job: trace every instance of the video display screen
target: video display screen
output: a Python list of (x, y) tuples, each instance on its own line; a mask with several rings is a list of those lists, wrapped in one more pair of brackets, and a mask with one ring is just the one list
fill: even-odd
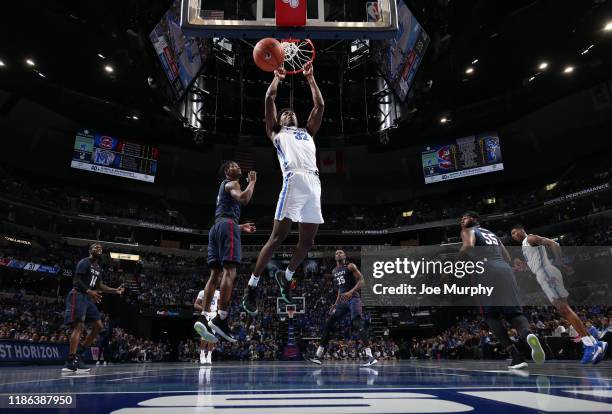
[(78, 132), (75, 139), (71, 167), (78, 169), (154, 183), (159, 156), (159, 149), (155, 147), (126, 141), (118, 138), (84, 129)]
[(206, 59), (207, 54), (203, 39), (185, 36), (180, 25), (180, 14), (181, 0), (176, 0), (152, 31), (149, 36), (168, 79), (170, 83), (176, 99), (180, 99), (200, 71)]
[(425, 147), (422, 152), (422, 166), (426, 185), (427, 184), (503, 170), (504, 169), (499, 136), (496, 132), (475, 135), (458, 139), (444, 144), (432, 145)]
[[(382, 41), (373, 41), (370, 50), (388, 84), (402, 101), (405, 100), (414, 81), (417, 72), (430, 41), (430, 38), (403, 1), (397, 0), (398, 26), (398, 32), (394, 38)], [(376, 13), (368, 12), (368, 16), (372, 15), (376, 18)]]

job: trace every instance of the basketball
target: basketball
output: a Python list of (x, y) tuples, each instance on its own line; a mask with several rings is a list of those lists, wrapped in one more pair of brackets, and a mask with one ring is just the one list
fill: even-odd
[(279, 41), (273, 38), (264, 38), (257, 43), (253, 51), (253, 58), (257, 66), (264, 71), (268, 72), (272, 72), (284, 63), (284, 51)]

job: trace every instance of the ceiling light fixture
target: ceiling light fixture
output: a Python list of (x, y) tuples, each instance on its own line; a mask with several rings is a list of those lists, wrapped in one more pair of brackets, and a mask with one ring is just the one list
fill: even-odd
[(569, 74), (575, 71), (573, 70), (576, 69), (572, 66), (567, 66), (564, 70), (563, 72), (566, 74)]
[(45, 75), (43, 73), (39, 72), (38, 71), (38, 75), (43, 78), (45, 78)]
[(449, 122), (451, 120), (447, 119), (449, 118), (443, 117), (440, 119), (440, 123), (445, 124)]
[(106, 59), (106, 57), (100, 53), (98, 53), (97, 56), (102, 59)]
[(134, 120), (139, 120), (139, 117), (137, 115), (133, 115), (130, 117)]
[(31, 59), (27, 58), (29, 59), (26, 59), (26, 64), (30, 66), (35, 66), (35, 62)]
[(475, 64), (479, 62), (479, 60), (478, 59), (474, 59), (472, 62), (472, 64)]
[(548, 65), (548, 63), (547, 62), (543, 62), (537, 67), (541, 70), (543, 70), (547, 69)]
[(604, 28), (605, 31), (612, 31), (612, 20), (611, 22), (607, 22)]
[(533, 82), (531, 81), (535, 80), (535, 76), (533, 76), (529, 78), (529, 82)]
[(467, 74), (472, 74), (474, 72), (474, 68), (472, 67), (468, 67), (465, 72)]
[(4, 67), (5, 65), (5, 64), (1, 59), (0, 61), (0, 67)]
[(581, 55), (585, 55), (585, 54), (589, 53), (589, 51), (595, 46), (592, 44), (588, 46), (585, 50), (581, 52)]
[(108, 73), (112, 73), (114, 72), (114, 68), (112, 66), (108, 65), (107, 64), (104, 68), (104, 70)]

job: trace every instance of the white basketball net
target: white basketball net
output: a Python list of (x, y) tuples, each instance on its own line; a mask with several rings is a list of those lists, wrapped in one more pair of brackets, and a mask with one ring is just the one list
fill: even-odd
[(311, 62), (315, 56), (315, 52), (311, 40), (296, 40), (294, 41), (286, 41), (281, 43), (285, 54), (284, 67), (288, 74), (294, 74), (303, 71), (304, 66), (307, 62)]

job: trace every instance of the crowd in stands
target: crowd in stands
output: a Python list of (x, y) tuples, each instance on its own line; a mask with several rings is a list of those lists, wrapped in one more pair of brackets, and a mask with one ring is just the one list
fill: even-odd
[[(479, 313), (475, 311), (468, 311), (449, 328), (429, 338), (413, 338), (409, 348), (410, 357), (416, 359), (492, 359), (507, 358), (507, 354), (491, 333)], [(564, 320), (554, 307), (525, 307), (523, 310), (530, 323), (530, 330), (542, 338), (563, 338), (564, 341), (542, 341), (549, 356), (555, 359), (577, 359), (581, 353), (582, 347), (577, 333), (568, 321)], [(612, 328), (611, 322), (612, 314), (612, 306), (577, 306), (575, 310), (591, 334), (598, 338), (604, 338)], [(505, 321), (509, 336), (513, 342), (519, 343), (519, 334)]]
[[(0, 297), (0, 340), (18, 340), (34, 342), (67, 343), (70, 335), (69, 327), (63, 324), (64, 318), (65, 304), (60, 300), (44, 297), (27, 296), (20, 292), (13, 294), (5, 294)], [(105, 328), (97, 338), (96, 349), (104, 349), (99, 353), (94, 353), (94, 359), (109, 362), (149, 362), (169, 360), (170, 346), (165, 343), (159, 343), (130, 335), (122, 329), (114, 325), (111, 320), (103, 315)]]
[[(485, 214), (525, 211), (540, 206), (546, 201), (599, 184), (608, 183), (612, 175), (609, 158), (604, 156), (598, 161), (591, 160), (574, 168), (571, 175), (555, 182), (533, 182), (532, 186), (526, 188), (523, 182), (507, 185), (500, 191), (498, 184), (482, 190), (472, 189), (466, 194), (461, 193), (451, 194), (453, 201), (449, 203), (449, 193), (419, 197), (400, 203), (389, 203), (382, 209), (368, 205), (324, 205), (325, 228), (348, 230), (380, 230), (406, 225), (426, 223), (447, 219), (455, 219), (466, 210), (475, 210)], [(11, 175), (0, 175), (0, 191), (7, 197), (62, 211), (131, 219), (159, 224), (206, 229), (212, 224), (214, 205), (188, 206), (144, 194), (117, 194), (108, 191), (73, 188), (69, 185), (58, 187)], [(274, 211), (274, 206), (255, 205), (245, 210), (244, 220), (255, 221), (259, 229), (269, 228), (273, 220), (270, 214)], [(203, 210), (211, 213), (203, 215)]]

